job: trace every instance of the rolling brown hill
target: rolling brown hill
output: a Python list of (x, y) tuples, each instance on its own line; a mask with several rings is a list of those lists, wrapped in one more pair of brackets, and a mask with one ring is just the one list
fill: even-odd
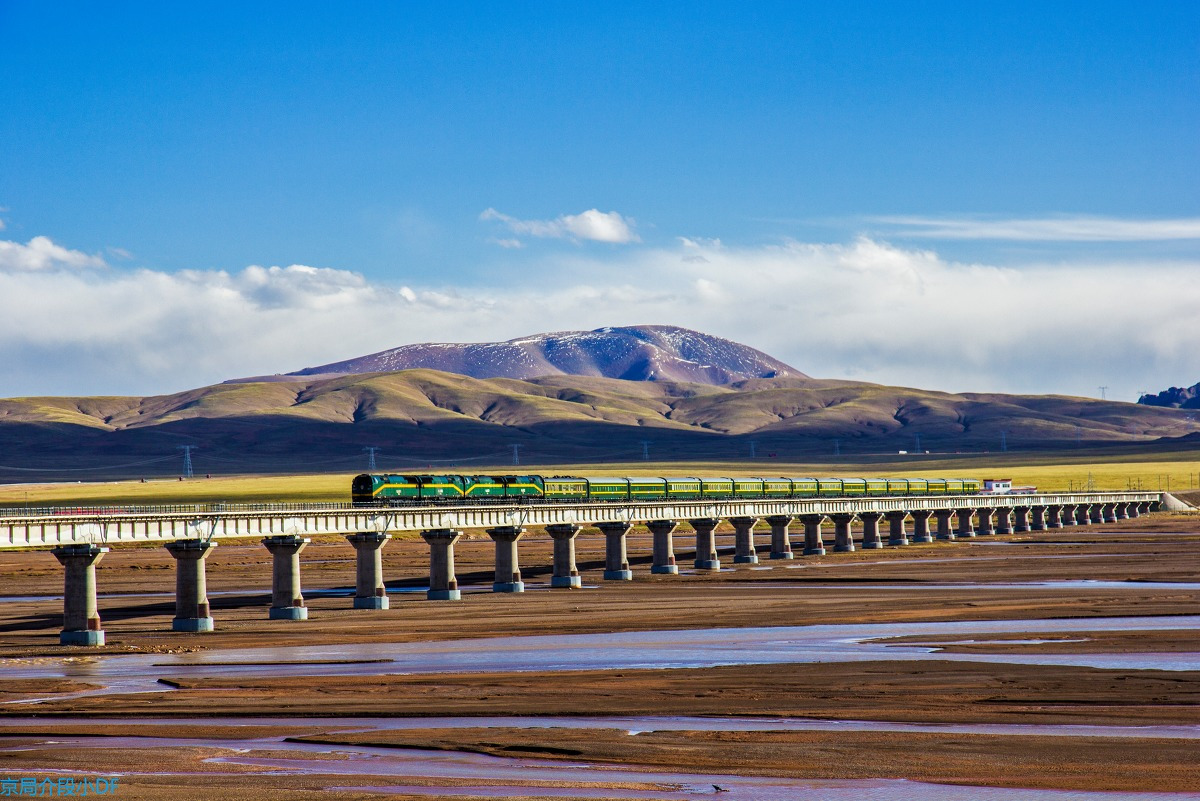
[(252, 383), (228, 383), (156, 397), (26, 398), (0, 400), (0, 476), (9, 481), (52, 478), (173, 474), (179, 470), (181, 445), (196, 445), (194, 460), (198, 472), (224, 473), (361, 469), (364, 446), (380, 447), (380, 468), (506, 463), (517, 444), (526, 463), (637, 460), (646, 441), (655, 460), (716, 460), (746, 458), (753, 442), (759, 456), (798, 459), (832, 455), (835, 444), (843, 456), (914, 451), (918, 436), (923, 450), (970, 453), (1000, 450), (1002, 435), (1010, 451), (1047, 450), (1200, 437), (1200, 424), (1179, 410), (1074, 397), (942, 393), (856, 382), (793, 378), (754, 379), (723, 385), (559, 375), (532, 379), (480, 379), (422, 369), (397, 372)]

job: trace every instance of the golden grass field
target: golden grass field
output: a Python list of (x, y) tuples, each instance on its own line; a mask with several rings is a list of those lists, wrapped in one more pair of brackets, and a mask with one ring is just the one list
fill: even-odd
[[(1087, 489), (1121, 490), (1129, 488), (1181, 492), (1200, 488), (1200, 451), (1138, 454), (1139, 461), (1092, 456), (1093, 462), (1070, 455), (1039, 455), (1024, 462), (1016, 455), (971, 458), (931, 457), (902, 461), (826, 464), (784, 463), (771, 460), (715, 463), (695, 462), (671, 463), (637, 462), (594, 465), (499, 465), (469, 468), (474, 474), (514, 473), (588, 475), (775, 475), (816, 476), (843, 475), (897, 477), (967, 476), (1012, 478), (1016, 483), (1034, 485), (1045, 492)], [(348, 500), (352, 473), (326, 473), (318, 474), (197, 477), (189, 480), (165, 479), (87, 482), (11, 484), (0, 487), (0, 507), (119, 503), (164, 503), (217, 501), (244, 502), (335, 502)], [(447, 468), (447, 472), (466, 472), (468, 468)]]

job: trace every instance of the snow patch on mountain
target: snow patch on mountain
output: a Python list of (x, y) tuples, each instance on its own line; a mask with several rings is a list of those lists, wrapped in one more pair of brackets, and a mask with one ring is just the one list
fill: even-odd
[(804, 373), (762, 352), (730, 340), (679, 327), (650, 325), (540, 334), (496, 343), (427, 343), (406, 345), (362, 357), (300, 370), (288, 375), (297, 376), (353, 374), (423, 368), (452, 372), (478, 378), (507, 378), (522, 379), (561, 374), (594, 376), (644, 381), (679, 381), (717, 385), (752, 379), (781, 377), (808, 378)]

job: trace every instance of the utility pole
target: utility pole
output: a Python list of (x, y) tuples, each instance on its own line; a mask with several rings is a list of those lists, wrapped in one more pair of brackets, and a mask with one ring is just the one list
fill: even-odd
[(1108, 386), (1100, 386), (1099, 389), (1100, 390), (1102, 399), (1106, 399), (1106, 391), (1108, 388)]
[(376, 454), (381, 448), (372, 446), (370, 447), (364, 447), (362, 451), (368, 454), (368, 461), (367, 470), (373, 472), (377, 470)]
[(1007, 444), (1006, 439), (1007, 431), (1001, 431), (1001, 452), (1007, 452)]
[(750, 448), (750, 455), (751, 459), (756, 459), (756, 441), (751, 440), (749, 444)]
[(642, 449), (642, 461), (649, 461), (649, 449), (650, 441), (641, 441)]
[(519, 451), (522, 446), (523, 445), (517, 444), (512, 445), (513, 451), (513, 465), (520, 465)]
[(836, 439), (834, 441), (834, 455), (840, 457), (840, 440)]
[(919, 454), (921, 451), (921, 446), (920, 435), (916, 433), (915, 438), (915, 452)]
[(183, 476), (189, 478), (193, 478), (193, 468), (191, 456), (191, 451), (197, 447), (193, 445), (182, 445), (176, 447), (183, 451)]

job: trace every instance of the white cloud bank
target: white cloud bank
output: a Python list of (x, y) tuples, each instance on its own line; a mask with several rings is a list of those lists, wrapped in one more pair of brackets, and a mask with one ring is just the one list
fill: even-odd
[(895, 216), (871, 217), (871, 221), (895, 228), (895, 235), (944, 240), (996, 240), (1042, 242), (1140, 242), (1200, 239), (1200, 218), (1150, 219), (1143, 220), (1101, 217), (1073, 216), (1027, 219), (984, 219)]
[[(480, 214), (480, 220), (499, 222), (514, 234), (542, 238), (551, 238), (626, 244), (641, 241), (634, 231), (634, 221), (614, 211), (607, 212), (591, 209), (576, 215), (563, 215), (553, 220), (521, 220), (489, 208)], [(506, 247), (519, 246), (519, 240), (507, 239), (497, 239), (496, 243)]]
[[(68, 249), (56, 244), (46, 236), (36, 236), (24, 245), (14, 241), (0, 240), (0, 272), (29, 272), (62, 268), (93, 268), (106, 266), (106, 262), (102, 257)], [(0, 224), (0, 231), (4, 226)]]
[(936, 253), (863, 238), (846, 244), (791, 243), (740, 248), (702, 239), (592, 256), (579, 252), (528, 265), (524, 285), (466, 288), (377, 285), (351, 271), (298, 265), (225, 271), (79, 270), (74, 258), (58, 260), (53, 268), (0, 270), (0, 347), (6, 355), (0, 395), (168, 392), (241, 376), (285, 372), (422, 341), (489, 341), (548, 331), (649, 323), (676, 324), (722, 336), (759, 348), (810, 374), (955, 391), (1002, 391), (1099, 395), (1098, 386), (1109, 386), (1108, 397), (1133, 400), (1137, 392), (1200, 380), (1200, 354), (1193, 342), (1200, 316), (1200, 263), (1163, 261), (1028, 265), (1010, 268), (945, 261)]

